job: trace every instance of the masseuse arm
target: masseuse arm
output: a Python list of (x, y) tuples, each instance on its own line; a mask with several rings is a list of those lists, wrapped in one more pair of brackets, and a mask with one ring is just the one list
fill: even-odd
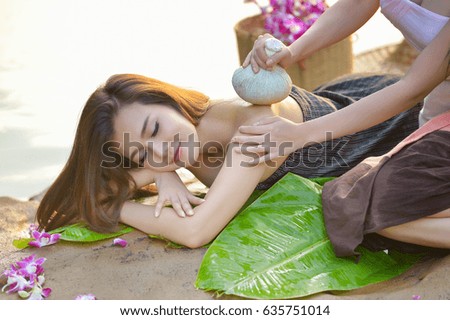
[(272, 63), (266, 64), (268, 62), (264, 47), (265, 40), (271, 36), (267, 34), (259, 38), (255, 42), (253, 49), (249, 54), (243, 64), (245, 68), (250, 62), (254, 71), (257, 71), (261, 67), (265, 69), (278, 63), (285, 68), (294, 63), (305, 59), (317, 51), (338, 42), (347, 37), (357, 30), (371, 18), (379, 7), (379, 0), (341, 0), (326, 10), (308, 30), (304, 34), (288, 47), (271, 57)]
[(305, 59), (315, 52), (321, 49), (329, 46), (344, 39), (356, 31), (368, 21), (375, 13), (379, 7), (379, 0), (340, 0), (324, 12), (310, 28), (296, 41), (289, 46), (293, 57), (293, 61), (297, 61)]
[(448, 72), (450, 52), (450, 22), (448, 22), (436, 37), (421, 53), (416, 59), (407, 73), (400, 81), (358, 101), (338, 111), (304, 123), (298, 126), (297, 137), (305, 137), (306, 141), (323, 141), (325, 131), (332, 131), (335, 138), (360, 131), (382, 122), (410, 108), (419, 102), (448, 76)]
[(180, 218), (173, 214), (173, 208), (164, 208), (160, 217), (155, 218), (153, 214), (149, 214), (155, 207), (127, 201), (123, 206), (120, 217), (121, 222), (134, 227), (148, 234), (157, 235), (182, 245), (193, 248), (199, 247), (212, 241), (235, 215), (251, 194), (264, 173), (265, 163), (249, 167), (241, 164), (249, 161), (248, 157), (242, 154), (234, 152), (230, 147), (227, 153), (228, 160), (224, 164), (206, 196), (204, 203), (194, 208), (195, 213), (192, 217)]
[[(440, 83), (448, 76), (450, 41), (450, 21), (444, 27), (436, 37), (422, 52), (416, 59), (407, 73), (401, 80), (342, 109), (319, 118), (298, 124), (286, 120), (279, 117), (266, 118), (251, 126), (241, 126), (240, 131), (241, 135), (235, 137), (235, 142), (259, 145), (264, 141), (264, 135), (270, 132), (272, 141), (279, 144), (289, 140), (294, 143), (283, 152), (290, 152), (304, 147), (312, 143), (321, 143), (326, 137), (326, 132), (332, 132), (334, 139), (366, 129), (382, 122), (414, 106), (419, 102)], [(262, 162), (279, 157), (282, 150), (276, 147), (271, 153), (263, 156), (258, 160)], [(259, 147), (254, 147), (253, 151), (257, 151)]]

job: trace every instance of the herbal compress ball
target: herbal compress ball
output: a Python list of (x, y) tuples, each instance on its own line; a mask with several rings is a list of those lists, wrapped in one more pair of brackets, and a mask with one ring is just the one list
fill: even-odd
[[(284, 69), (278, 66), (276, 66), (270, 71), (261, 68), (258, 73), (254, 73), (250, 65), (245, 68), (239, 67), (234, 73), (232, 79), (232, 84), (239, 97), (250, 103), (258, 105), (266, 105), (282, 101), (284, 99), (289, 95), (292, 85), (292, 81), (290, 77)], [(282, 42), (274, 38), (266, 39), (265, 46), (266, 53), (269, 57), (281, 50), (284, 45)]]

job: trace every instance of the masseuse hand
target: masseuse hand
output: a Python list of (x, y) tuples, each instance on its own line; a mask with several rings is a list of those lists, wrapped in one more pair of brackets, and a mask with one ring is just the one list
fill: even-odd
[(194, 212), (191, 205), (198, 205), (204, 202), (204, 199), (194, 196), (186, 187), (176, 172), (162, 172), (156, 177), (155, 182), (158, 189), (158, 199), (155, 208), (155, 217), (159, 217), (159, 216), (164, 205), (170, 203), (177, 214), (181, 217), (192, 216)]
[(236, 152), (258, 155), (260, 155), (251, 161), (252, 164), (265, 162), (291, 153), (299, 148), (299, 138), (296, 134), (299, 125), (282, 117), (275, 116), (273, 117), (267, 117), (260, 120), (254, 124), (249, 126), (241, 126), (239, 129), (240, 135), (233, 137), (232, 141), (240, 144), (241, 148), (235, 148)]
[(245, 68), (250, 64), (254, 73), (259, 72), (260, 68), (270, 70), (277, 64), (285, 68), (290, 65), (293, 61), (291, 52), (289, 47), (283, 46), (282, 50), (276, 53), (269, 58), (265, 51), (265, 41), (270, 38), (274, 38), (269, 34), (265, 34), (258, 37), (254, 44), (253, 48), (247, 56), (242, 66)]

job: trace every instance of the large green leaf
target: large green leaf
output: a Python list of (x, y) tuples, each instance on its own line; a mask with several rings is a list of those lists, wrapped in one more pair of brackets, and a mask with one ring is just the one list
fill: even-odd
[(401, 259), (396, 259), (383, 252), (372, 252), (359, 247), (362, 256), (358, 263), (351, 259), (337, 258), (334, 254), (332, 247), (325, 230), (321, 202), (321, 185), (289, 173), (238, 215), (223, 231), (210, 246), (203, 259), (196, 282), (196, 287), (222, 293), (260, 299), (284, 299), (300, 297), (327, 290), (349, 290), (391, 278), (400, 274), (418, 260), (419, 256), (401, 255)]

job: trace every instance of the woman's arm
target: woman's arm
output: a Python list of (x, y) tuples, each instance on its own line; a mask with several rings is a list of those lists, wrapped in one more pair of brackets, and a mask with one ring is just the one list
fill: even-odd
[(288, 148), (272, 148), (270, 152), (260, 157), (259, 161), (262, 162), (282, 156), (313, 143), (323, 142), (326, 137), (326, 132), (332, 132), (334, 139), (366, 129), (382, 122), (412, 107), (420, 101), (448, 76), (450, 41), (450, 21), (444, 27), (436, 37), (422, 52), (416, 59), (407, 73), (400, 81), (366, 97), (342, 109), (319, 118), (298, 124), (279, 117), (266, 118), (251, 126), (241, 126), (240, 131), (241, 135), (234, 138), (234, 142), (256, 145), (250, 150), (256, 152), (264, 150), (261, 146), (266, 134), (270, 133), (271, 140), (278, 146), (284, 142), (292, 142)]
[(193, 248), (199, 247), (212, 241), (235, 215), (251, 194), (264, 173), (265, 165), (261, 164), (252, 166), (244, 165), (244, 163), (249, 161), (248, 156), (234, 152), (231, 147), (227, 152), (227, 157), (217, 177), (209, 190), (204, 203), (194, 208), (195, 215), (181, 219), (173, 214), (165, 214), (173, 212), (173, 208), (162, 208), (162, 215), (158, 218), (153, 217), (154, 207), (126, 201), (122, 209), (120, 219), (124, 223), (130, 225), (146, 233), (160, 236), (171, 241)]
[(382, 122), (410, 108), (419, 102), (447, 77), (450, 53), (450, 22), (448, 22), (436, 37), (422, 52), (416, 59), (407, 73), (400, 81), (358, 101), (345, 108), (320, 118), (312, 120), (298, 126), (297, 137), (307, 135), (305, 143), (309, 141), (323, 141), (325, 131), (333, 131), (333, 137), (337, 138), (360, 131)]
[(317, 51), (338, 42), (347, 37), (357, 30), (371, 18), (379, 7), (379, 0), (341, 0), (326, 10), (308, 30), (304, 34), (288, 47), (268, 58), (264, 50), (265, 40), (272, 36), (267, 34), (257, 39), (252, 50), (243, 63), (243, 67), (246, 67), (250, 62), (254, 71), (258, 73), (259, 67), (266, 69), (273, 67), (276, 63), (285, 68), (294, 63), (304, 60)]
[(347, 37), (364, 25), (375, 13), (379, 7), (379, 0), (341, 0), (326, 10), (308, 30), (297, 40), (288, 47), (292, 54), (293, 62), (302, 60), (308, 57), (315, 52), (321, 49), (329, 46)]
[(133, 169), (129, 171), (130, 174), (134, 181), (136, 185), (137, 190), (138, 189), (147, 185), (155, 182), (158, 177), (158, 173), (155, 171), (148, 169), (141, 168), (139, 169)]

